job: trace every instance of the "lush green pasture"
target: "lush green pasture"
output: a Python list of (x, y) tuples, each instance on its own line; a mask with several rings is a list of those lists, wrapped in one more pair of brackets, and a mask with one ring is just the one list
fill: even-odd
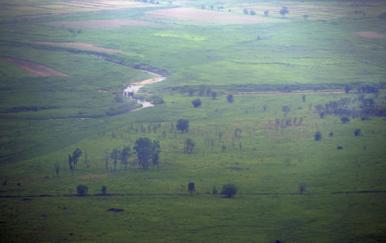
[[(386, 108), (386, 44), (385, 39), (369, 39), (357, 36), (356, 32), (371, 31), (386, 35), (385, 23), (376, 14), (386, 7), (379, 3), (362, 8), (350, 4), (307, 2), (307, 6), (321, 6), (340, 11), (335, 17), (326, 18), (326, 12), (314, 12), (319, 18), (302, 20), (301, 1), (285, 2), (295, 14), (286, 17), (270, 16), (281, 22), (251, 25), (206, 26), (183, 22), (148, 18), (145, 12), (170, 6), (166, 2), (141, 8), (79, 12), (57, 15), (42, 7), (43, 1), (34, 1), (26, 5), (22, 2), (13, 3), (27, 9), (23, 11), (10, 5), (0, 20), (0, 56), (9, 56), (41, 64), (66, 74), (67, 77), (33, 77), (15, 65), (0, 59), (0, 241), (15, 242), (276, 242), (386, 242), (385, 163), (386, 120), (383, 112)], [(115, 169), (110, 160), (106, 167), (106, 158), (113, 149), (135, 144), (136, 138), (147, 137), (161, 141), (160, 168), (140, 169), (134, 153), (126, 170), (120, 163)], [(121, 95), (123, 89), (132, 82), (150, 78), (150, 74), (135, 68), (135, 64), (146, 64), (169, 71), (166, 81), (144, 87), (143, 97), (158, 95), (165, 103), (130, 113), (137, 105)], [(55, 21), (124, 19), (154, 22), (160, 27), (81, 28), (70, 29), (51, 26)], [(91, 43), (95, 46), (120, 50), (120, 54), (111, 55), (74, 48), (49, 47), (33, 43), (38, 41)], [(374, 110), (380, 113), (354, 115), (322, 114), (316, 110), (334, 101), (348, 101), (345, 112)], [(67, 158), (78, 146), (84, 152), (74, 173), (69, 170)], [(240, 190), (234, 199), (227, 199), (218, 194), (225, 183), (234, 183)], [(234, 12), (251, 6), (251, 2), (227, 1), (222, 4)], [(183, 134), (175, 129), (176, 121), (182, 118), (190, 120), (189, 132)], [(79, 183), (89, 187), (89, 197), (74, 196)], [(196, 146), (191, 154), (184, 153), (184, 141), (192, 138)], [(186, 1), (173, 4), (200, 8), (204, 1), (196, 2)], [(187, 194), (188, 181), (195, 181), (197, 193)], [(360, 17), (350, 14), (357, 9), (368, 11), (368, 15)], [(363, 86), (378, 89), (375, 93), (359, 92)], [(191, 101), (201, 98), (202, 106), (193, 109)], [(108, 196), (98, 195), (103, 185), (107, 187)], [(233, 104), (226, 101), (227, 94), (234, 94)], [(33, 19), (14, 18), (33, 13)], [(316, 142), (314, 135), (319, 130), (322, 139)], [(123, 212), (109, 212), (109, 208), (122, 208)], [(354, 136), (355, 129), (361, 129), (361, 136)], [(351, 120), (345, 124), (340, 119), (345, 116)], [(300, 89), (288, 93), (288, 86)], [(344, 93), (345, 86), (353, 88), (349, 93)], [(282, 2), (274, 2), (270, 7), (280, 6)], [(366, 107), (364, 101), (375, 101)], [(89, 166), (83, 160), (86, 152)], [(218, 3), (206, 1), (208, 5)]]

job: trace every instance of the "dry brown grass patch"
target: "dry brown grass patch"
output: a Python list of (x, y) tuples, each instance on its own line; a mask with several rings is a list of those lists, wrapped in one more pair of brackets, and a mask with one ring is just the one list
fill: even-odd
[(43, 45), (48, 46), (55, 47), (59, 47), (72, 49), (76, 49), (80, 50), (97, 52), (101, 53), (112, 54), (123, 54), (123, 52), (119, 50), (110, 48), (99, 47), (94, 45), (94, 44), (89, 43), (77, 42), (49, 42), (41, 41), (39, 42), (33, 42), (33, 44)]
[(13, 57), (0, 57), (0, 59), (5, 61), (16, 65), (30, 75), (36, 77), (67, 77), (68, 75), (41, 64), (39, 64), (26, 60), (20, 59)]
[(356, 32), (355, 34), (360, 37), (368, 39), (386, 39), (386, 35), (375, 32), (369, 31), (365, 31), (363, 32)]
[(63, 28), (82, 28), (80, 29), (87, 28), (99, 29), (103, 28), (107, 29), (112, 28), (116, 28), (128, 26), (150, 27), (154, 28), (161, 27), (161, 25), (145, 21), (140, 20), (118, 19), (111, 19), (109, 20), (96, 20), (74, 21), (59, 21), (51, 23), (50, 25)]
[(204, 10), (191, 8), (168, 8), (170, 9), (165, 9), (150, 11), (146, 13), (146, 16), (159, 19), (166, 19), (180, 21), (184, 21), (196, 23), (207, 24), (254, 24), (267, 22), (271, 20), (265, 19), (254, 16), (245, 16), (224, 12)]

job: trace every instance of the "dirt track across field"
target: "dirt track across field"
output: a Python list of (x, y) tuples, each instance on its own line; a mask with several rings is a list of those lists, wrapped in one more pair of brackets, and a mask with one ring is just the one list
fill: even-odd
[(54, 42), (40, 41), (38, 42), (33, 42), (33, 44), (46, 46), (53, 47), (76, 49), (93, 52), (103, 53), (108, 54), (123, 54), (123, 52), (119, 50), (110, 48), (99, 47), (89, 43), (79, 42)]
[(188, 8), (168, 8), (170, 9), (165, 9), (150, 11), (146, 13), (147, 18), (148, 17), (159, 19), (166, 19), (180, 21), (187, 21), (192, 23), (203, 24), (218, 24), (222, 25), (233, 24), (254, 24), (263, 23), (271, 21), (271, 20), (254, 17), (250, 16), (246, 16), (224, 12), (204, 10), (200, 9)]
[(6, 56), (8, 57), (0, 57), (0, 59), (5, 61), (16, 65), (23, 70), (32, 76), (37, 77), (67, 77), (68, 75), (41, 64), (35, 63), (27, 60), (19, 59), (14, 57), (10, 57)]
[(120, 19), (112, 19), (110, 20), (95, 20), (73, 21), (58, 21), (50, 23), (50, 25), (63, 28), (70, 28), (91, 29), (108, 29), (124, 27), (131, 26), (156, 28), (160, 28), (162, 25), (140, 20)]

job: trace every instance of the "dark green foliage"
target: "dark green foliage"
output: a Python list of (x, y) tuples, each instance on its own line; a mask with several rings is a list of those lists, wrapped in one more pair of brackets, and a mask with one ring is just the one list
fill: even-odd
[(355, 129), (354, 132), (354, 136), (359, 137), (357, 136), (362, 136), (362, 132), (361, 129)]
[(290, 14), (289, 13), (288, 7), (284, 6), (280, 9), (279, 13), (283, 16), (288, 15), (286, 14)]
[(176, 126), (177, 130), (181, 131), (183, 133), (188, 132), (189, 128), (189, 120), (185, 119), (179, 119), (176, 124)]
[(110, 158), (113, 162), (114, 167), (114, 171), (115, 171), (117, 166), (117, 162), (120, 160), (121, 156), (121, 151), (118, 149), (113, 149), (111, 153), (110, 154)]
[(316, 141), (320, 141), (322, 139), (322, 135), (320, 131), (316, 131), (318, 132), (315, 132), (314, 136), (314, 140)]
[(222, 189), (221, 194), (228, 198), (232, 198), (233, 197), (237, 194), (238, 190), (236, 186), (233, 184), (225, 184)]
[(344, 116), (345, 117), (341, 117), (341, 120), (342, 124), (347, 124), (350, 120), (348, 117)]
[(304, 194), (306, 191), (306, 184), (304, 183), (300, 183), (299, 186), (299, 192), (300, 194)]
[(123, 148), (120, 153), (120, 159), (121, 163), (125, 168), (126, 169), (127, 169), (130, 156), (131, 156), (131, 148), (128, 146), (127, 146)]
[(69, 167), (72, 173), (74, 171), (77, 165), (77, 163), (82, 154), (82, 151), (78, 148), (77, 147), (73, 153), (68, 155), (68, 161)]
[(196, 108), (200, 107), (202, 103), (200, 99), (194, 99), (192, 102), (193, 107)]
[(193, 182), (189, 182), (188, 185), (188, 192), (192, 194), (193, 193), (196, 191), (195, 187), (195, 183)]
[(227, 95), (227, 102), (229, 103), (233, 103), (234, 99), (233, 95), (232, 94), (228, 94), (230, 95)]
[(76, 187), (77, 195), (80, 196), (84, 196), (88, 194), (88, 187), (84, 185), (81, 184)]
[(159, 160), (160, 146), (159, 141), (151, 141), (149, 138), (143, 137), (138, 139), (137, 138), (134, 148), (136, 151), (138, 162), (140, 166), (144, 169), (148, 169), (151, 163), (154, 165), (159, 166)]
[(102, 195), (106, 195), (107, 193), (107, 188), (104, 184), (101, 188), (101, 193)]

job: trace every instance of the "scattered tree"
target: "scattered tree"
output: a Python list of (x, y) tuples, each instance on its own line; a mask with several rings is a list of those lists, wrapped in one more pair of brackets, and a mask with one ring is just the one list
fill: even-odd
[(101, 188), (101, 194), (103, 195), (107, 195), (107, 188), (104, 184)]
[(320, 141), (322, 139), (322, 135), (320, 131), (317, 131), (314, 135), (314, 140), (316, 141)]
[(73, 173), (77, 165), (77, 163), (82, 154), (82, 151), (78, 148), (76, 148), (73, 152), (73, 153), (68, 155), (68, 161), (69, 167), (72, 173)]
[(282, 110), (285, 114), (285, 116), (287, 116), (290, 110), (289, 106), (285, 105), (287, 106), (282, 106)]
[(229, 103), (233, 103), (234, 99), (233, 95), (232, 94), (228, 94), (230, 95), (227, 95), (227, 102)]
[(200, 99), (194, 99), (192, 102), (193, 107), (196, 108), (200, 107), (202, 103)]
[(241, 138), (241, 136), (242, 130), (240, 128), (236, 128), (234, 131), (234, 137), (237, 138)]
[(299, 186), (299, 192), (300, 194), (304, 194), (306, 190), (306, 184), (304, 183), (300, 183)]
[(114, 167), (114, 171), (116, 171), (117, 163), (120, 160), (121, 152), (120, 150), (115, 148), (115, 150), (114, 148), (110, 154), (110, 157), (113, 162)]
[(181, 131), (183, 133), (188, 132), (189, 126), (189, 121), (185, 119), (179, 119), (176, 124), (176, 126), (177, 130)]
[(54, 167), (56, 177), (57, 176), (59, 176), (60, 172), (60, 166), (57, 162)]
[(134, 148), (136, 151), (137, 156), (139, 165), (144, 169), (148, 169), (151, 163), (158, 166), (159, 164), (159, 155), (160, 149), (159, 141), (152, 141), (148, 138), (142, 138), (136, 139), (136, 142)]
[(280, 13), (283, 17), (288, 14), (289, 14), (289, 12), (288, 7), (284, 6), (280, 9)]
[(362, 132), (361, 129), (355, 129), (354, 132), (354, 136), (359, 137), (357, 136), (362, 136)]
[(212, 93), (211, 91), (211, 96), (213, 100), (215, 100), (217, 96), (217, 92), (213, 91)]
[(193, 151), (195, 146), (195, 142), (190, 138), (188, 138), (185, 140), (184, 147), (184, 153), (186, 153), (191, 154)]
[(237, 187), (233, 184), (225, 184), (222, 189), (221, 194), (228, 198), (230, 198), (234, 197), (234, 196), (237, 192), (238, 191)]
[(212, 194), (216, 195), (217, 193), (218, 195), (218, 190), (217, 189), (214, 185), (212, 189)]
[(128, 168), (129, 160), (129, 159), (131, 155), (131, 150), (129, 146), (125, 146), (120, 152), (120, 157), (119, 155), (121, 163), (124, 167), (126, 169)]
[(195, 192), (196, 191), (195, 187), (195, 183), (191, 181), (188, 183), (188, 192), (191, 194)]
[(341, 120), (342, 124), (347, 124), (350, 120), (348, 117), (344, 116), (345, 117), (341, 117)]
[(78, 197), (79, 196), (83, 196), (87, 195), (88, 191), (88, 187), (84, 185), (80, 184), (81, 185), (78, 185), (76, 189)]

